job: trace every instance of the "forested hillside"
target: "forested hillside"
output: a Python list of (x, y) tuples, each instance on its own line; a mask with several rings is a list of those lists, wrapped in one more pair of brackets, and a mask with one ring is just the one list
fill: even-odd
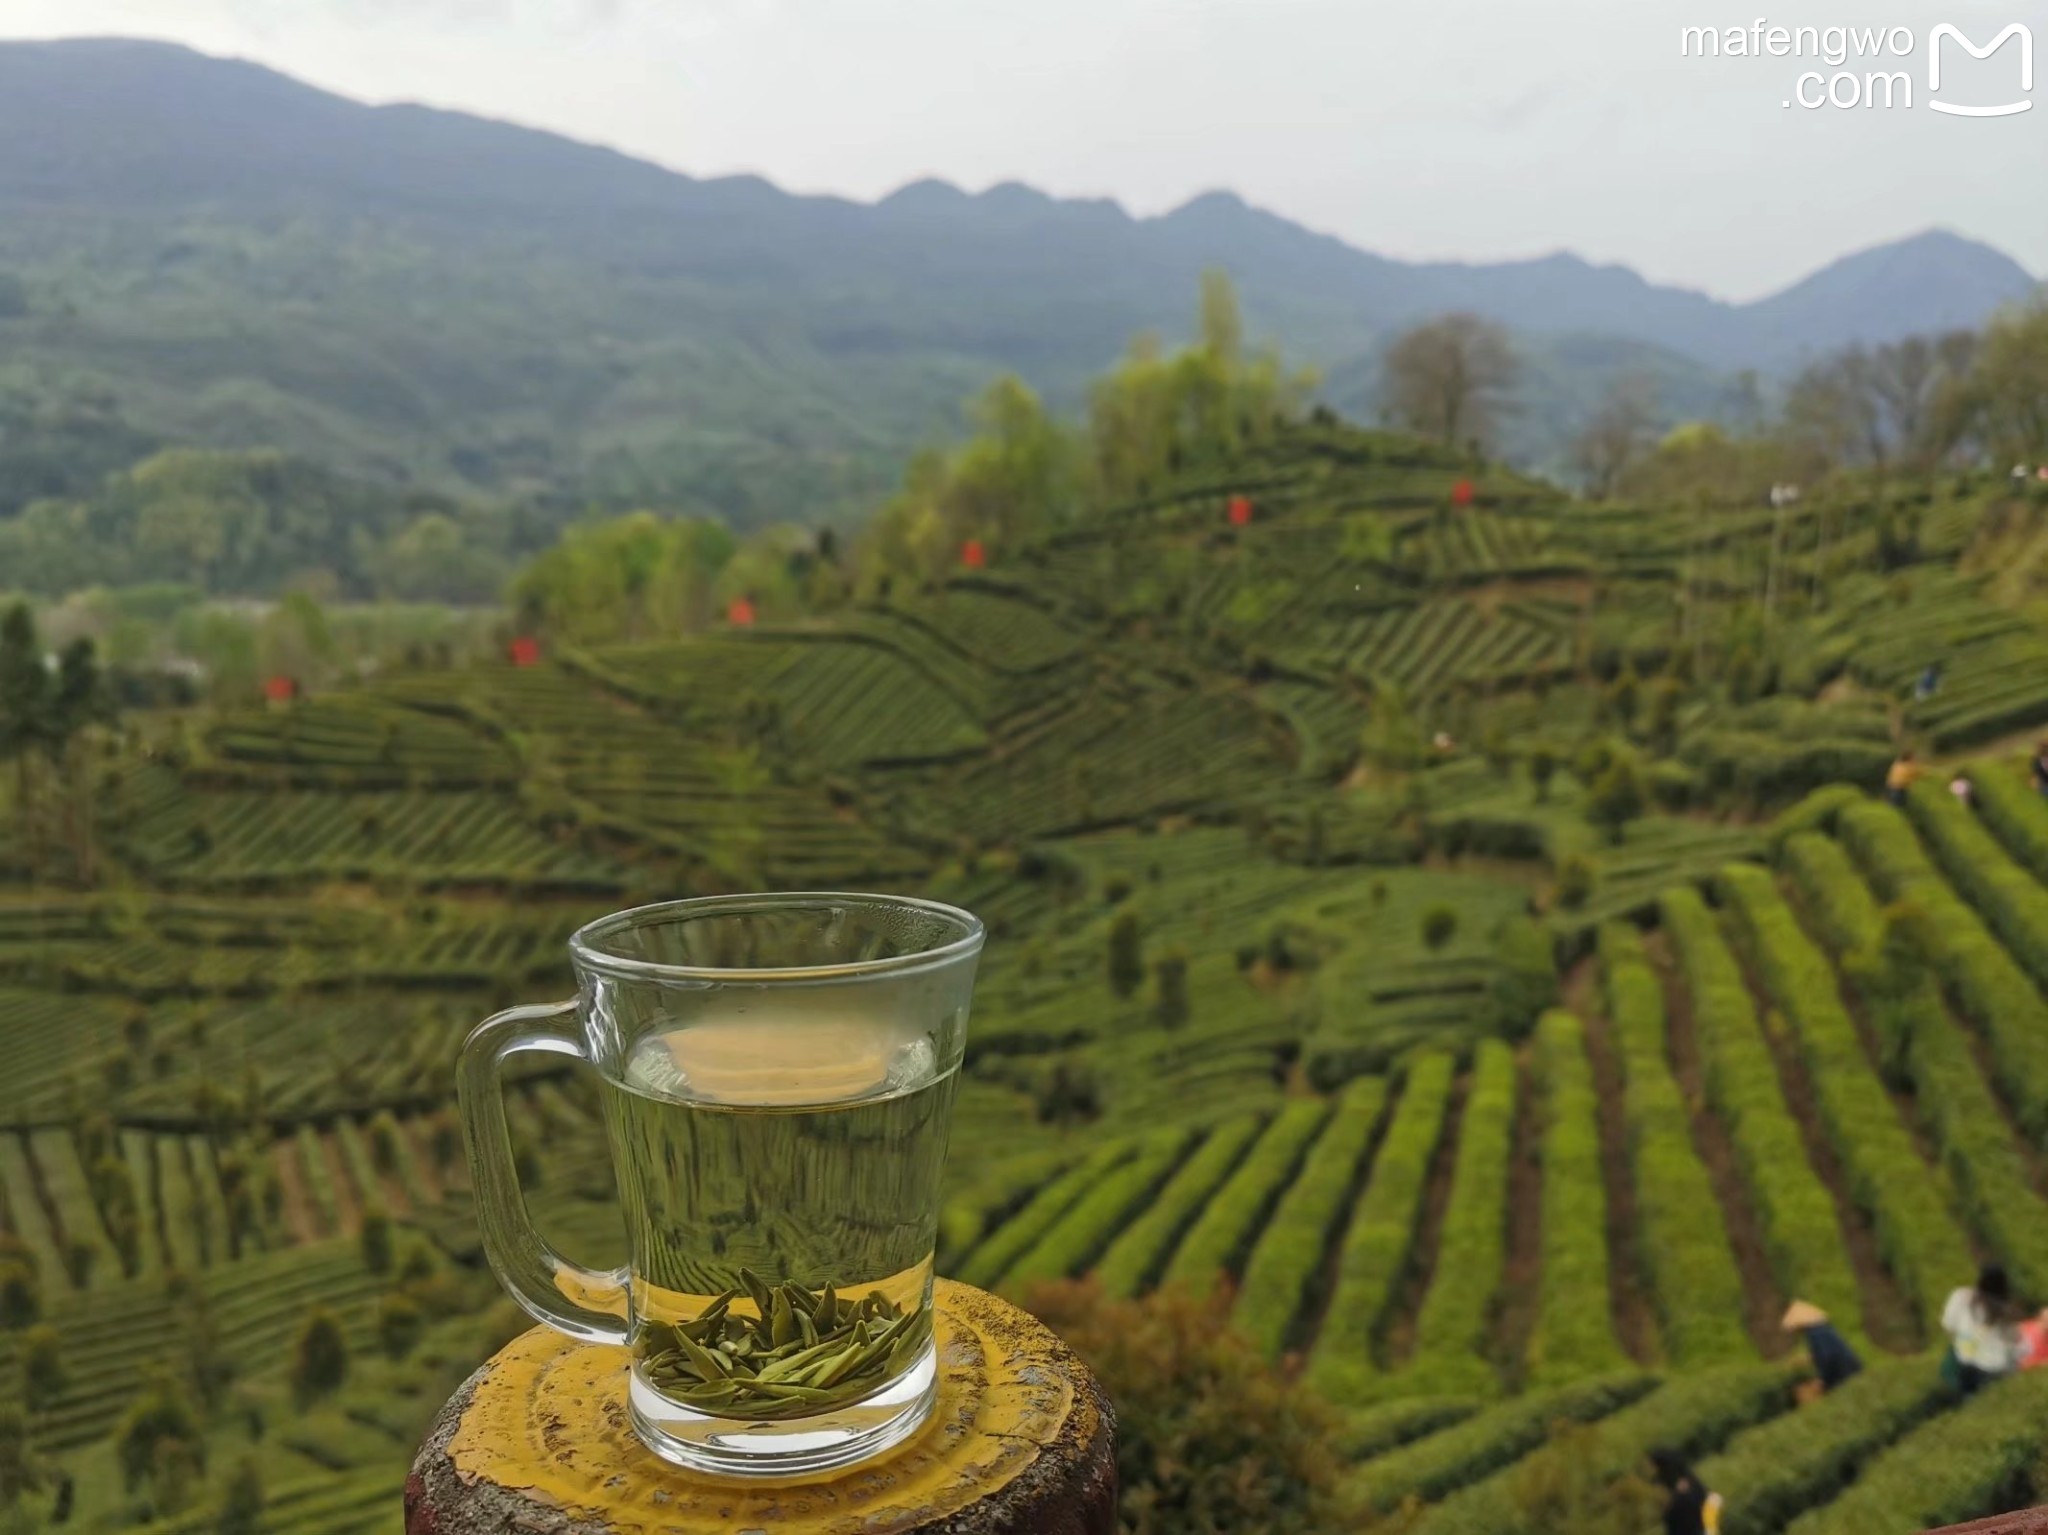
[(1743, 368), (1778, 374), (1845, 346), (1978, 324), (2034, 281), (2001, 254), (1938, 232), (1847, 259), (1769, 301), (1736, 307), (1564, 255), (1488, 266), (1391, 262), (1213, 193), (1157, 219), (1007, 185), (973, 196), (934, 182), (907, 187), (875, 206), (787, 194), (751, 177), (702, 182), (534, 131), (416, 107), (366, 108), (256, 68), (149, 43), (105, 41), (0, 45), (0, 519), (41, 498), (80, 498), (162, 446), (272, 451), (375, 486), (552, 507), (656, 505), (749, 527), (793, 517), (845, 523), (884, 493), (909, 451), (957, 432), (956, 402), (999, 374), (1016, 372), (1064, 413), (1132, 332), (1183, 330), (1182, 297), (1210, 267), (1235, 274), (1255, 331), (1326, 374), (1333, 404), (1370, 420), (1384, 345), (1407, 325), (1466, 309), (1513, 329), (1529, 382), (1499, 441), (1514, 461), (1562, 470), (1570, 442), (1617, 379), (1654, 380), (1662, 423), (1742, 410), (1729, 378)]

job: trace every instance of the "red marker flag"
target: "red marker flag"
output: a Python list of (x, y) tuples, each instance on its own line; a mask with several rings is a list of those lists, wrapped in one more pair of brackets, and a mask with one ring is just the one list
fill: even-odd
[(508, 656), (513, 665), (523, 668), (538, 665), (540, 658), (540, 644), (534, 636), (522, 635), (513, 639), (508, 646)]
[(1244, 527), (1251, 521), (1253, 513), (1253, 505), (1249, 498), (1241, 495), (1236, 495), (1229, 498), (1227, 514), (1228, 520), (1233, 527)]
[(282, 703), (289, 702), (297, 696), (298, 686), (295, 679), (287, 675), (277, 674), (266, 679), (263, 685), (263, 692), (266, 699), (273, 703)]
[(964, 542), (961, 548), (961, 562), (964, 567), (971, 569), (980, 569), (986, 566), (986, 551), (982, 539), (970, 538)]
[(732, 598), (727, 606), (726, 616), (729, 623), (737, 627), (749, 627), (754, 624), (756, 615), (755, 608), (750, 598), (743, 596)]
[(1468, 479), (1459, 479), (1452, 488), (1451, 497), (1453, 504), (1460, 506), (1468, 505), (1474, 500), (1475, 489), (1473, 483)]

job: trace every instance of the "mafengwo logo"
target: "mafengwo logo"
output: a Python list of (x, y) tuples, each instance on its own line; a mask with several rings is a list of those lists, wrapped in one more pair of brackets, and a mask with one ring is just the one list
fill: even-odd
[[(1781, 106), (1809, 110), (1907, 110), (1918, 104), (1951, 116), (1973, 118), (2007, 117), (2031, 110), (2034, 79), (2033, 34), (2025, 23), (1978, 27), (1976, 37), (1950, 21), (1932, 25), (1923, 38), (1907, 26), (1829, 25), (1776, 25), (1761, 17), (1748, 27), (1682, 26), (1681, 55), (1702, 58), (1778, 58), (1814, 61), (1827, 69), (1809, 67), (1797, 73)], [(1916, 100), (1916, 63), (1924, 56), (1924, 95)]]

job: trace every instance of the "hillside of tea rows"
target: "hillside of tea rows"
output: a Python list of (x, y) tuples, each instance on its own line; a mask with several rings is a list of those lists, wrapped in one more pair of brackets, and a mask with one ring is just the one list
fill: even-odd
[[(971, 907), (989, 922), (940, 1237), (943, 1270), (1010, 1294), (1086, 1272), (1120, 1297), (1172, 1284), (1222, 1294), (1246, 1338), (1341, 1407), (1357, 1497), (1434, 1534), (1517, 1530), (1516, 1475), (1563, 1422), (1588, 1422), (1595, 1475), (1617, 1477), (1654, 1445), (1683, 1447), (1729, 1500), (1730, 1532), (1911, 1532), (2039, 1496), (2048, 1370), (1956, 1402), (1937, 1375), (1942, 1300), (1987, 1257), (2048, 1303), (2048, 822), (2020, 760), (2048, 717), (2048, 630), (1986, 585), (1998, 551), (2048, 513), (2023, 487), (1950, 476), (1748, 510), (1596, 505), (1403, 439), (1317, 424), (1121, 512), (823, 618), (604, 648), (555, 644), (460, 670), (402, 670), (273, 707), (132, 714), (88, 746), (74, 782), (6, 801), (0, 848), (0, 1372), (27, 1407), (18, 1520), (91, 1530), (388, 1531), (411, 1446), (452, 1385), (521, 1322), (480, 1269), (451, 1090), (459, 1040), (490, 1009), (566, 990), (565, 935), (594, 914), (679, 893), (787, 887), (910, 889)], [(522, 1077), (510, 1097), (524, 1180), (543, 1227), (584, 1262), (613, 1262), (619, 1239), (591, 1084), (560, 1071)], [(1795, 1294), (1824, 1306), (1870, 1364), (1851, 1387), (1795, 1410), (1796, 1357), (1777, 1317)], [(1935, 765), (1896, 806), (1875, 795), (1901, 744)]]

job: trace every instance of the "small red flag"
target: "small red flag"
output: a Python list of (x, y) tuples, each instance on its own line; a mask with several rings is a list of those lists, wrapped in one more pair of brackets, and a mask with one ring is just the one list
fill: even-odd
[(266, 699), (273, 703), (289, 702), (297, 696), (298, 686), (295, 679), (286, 675), (279, 674), (268, 677), (263, 685), (263, 692)]
[(537, 665), (540, 659), (540, 644), (534, 636), (522, 635), (513, 639), (508, 646), (508, 657), (516, 667), (531, 667)]
[(970, 538), (963, 543), (961, 550), (961, 561), (964, 567), (971, 569), (980, 569), (986, 566), (986, 551), (983, 541), (977, 538)]
[(1229, 498), (1227, 516), (1231, 526), (1244, 527), (1251, 521), (1253, 513), (1253, 505), (1249, 498), (1241, 495), (1235, 495)]
[(726, 616), (729, 623), (737, 627), (749, 627), (753, 625), (756, 617), (755, 606), (749, 597), (741, 596), (732, 599), (727, 605)]
[(1451, 494), (1452, 503), (1459, 506), (1469, 505), (1474, 499), (1475, 489), (1473, 483), (1468, 479), (1461, 479), (1454, 484)]

